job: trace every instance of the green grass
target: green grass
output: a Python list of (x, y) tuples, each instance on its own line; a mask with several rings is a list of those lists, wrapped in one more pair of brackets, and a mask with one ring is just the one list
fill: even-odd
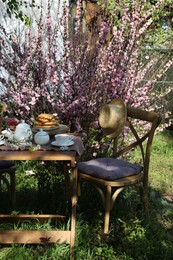
[[(119, 196), (113, 209), (111, 216), (111, 222), (110, 233), (107, 239), (100, 234), (103, 226), (103, 208), (99, 196), (93, 187), (87, 183), (83, 183), (82, 188), (82, 196), (79, 197), (77, 211), (76, 244), (75, 259), (80, 260), (153, 260), (171, 260), (173, 253), (173, 203), (168, 202), (165, 195), (173, 196), (173, 133), (167, 130), (156, 136), (155, 136), (152, 153), (149, 180), (149, 191), (150, 205), (148, 217), (146, 218), (142, 209), (138, 192), (136, 188), (124, 190)], [(61, 166), (52, 164), (40, 165), (40, 163), (27, 162), (18, 164), (16, 190), (17, 188), (17, 204), (14, 212), (27, 213), (66, 213), (67, 207), (64, 187), (64, 183)], [(5, 246), (0, 245), (0, 259), (7, 260), (40, 260), (38, 259), (64, 260), (69, 259), (69, 245), (57, 244), (53, 246), (46, 245), (44, 246), (19, 245)], [(32, 229), (36, 228), (41, 229), (51, 229), (55, 226), (49, 221), (44, 224), (40, 224), (36, 221), (27, 221), (21, 224), (19, 222), (12, 227), (16, 229)], [(8, 199), (6, 194), (1, 194), (1, 212), (7, 212)], [(35, 176), (26, 176), (25, 171), (32, 169), (36, 172)], [(58, 223), (56, 227), (62, 229), (69, 225), (68, 221), (65, 223)], [(10, 224), (1, 224), (0, 228), (11, 228)]]
[(151, 174), (150, 175), (150, 185), (162, 193), (166, 193), (171, 192), (173, 191), (173, 132), (169, 131), (164, 131), (163, 133), (159, 135), (154, 139), (154, 143), (152, 149), (151, 165), (150, 170)]

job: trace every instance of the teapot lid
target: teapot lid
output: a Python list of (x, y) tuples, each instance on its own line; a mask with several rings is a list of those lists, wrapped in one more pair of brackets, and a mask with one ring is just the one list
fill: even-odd
[(26, 121), (22, 119), (20, 123), (16, 126), (16, 129), (20, 128), (18, 129), (23, 128), (30, 128), (30, 125), (25, 122)]
[(20, 123), (21, 124), (27, 124), (28, 125), (23, 118)]

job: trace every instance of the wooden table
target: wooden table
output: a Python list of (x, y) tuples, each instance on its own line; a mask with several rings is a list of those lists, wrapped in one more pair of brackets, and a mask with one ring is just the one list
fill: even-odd
[[(33, 152), (16, 150), (18, 151), (10, 151), (0, 151), (0, 160), (39, 160), (43, 161), (47, 160), (52, 161), (60, 161), (64, 163), (64, 171), (66, 187), (68, 198), (71, 202), (71, 227), (69, 231), (65, 230), (66, 231), (54, 230), (50, 231), (38, 230), (6, 230), (0, 231), (0, 244), (10, 244), (14, 243), (29, 244), (42, 244), (47, 243), (66, 242), (70, 243), (70, 259), (74, 259), (75, 232), (76, 220), (76, 215), (77, 193), (77, 177), (78, 179), (76, 160), (77, 153), (74, 151), (55, 151), (51, 150), (47, 151), (35, 151)], [(17, 219), (19, 220), (31, 218), (43, 219), (48, 218), (63, 218), (63, 216), (57, 215), (8, 215), (0, 215), (2, 221), (6, 219), (10, 220)], [(70, 167), (73, 171), (73, 181), (71, 186), (70, 182), (69, 173), (68, 171)]]

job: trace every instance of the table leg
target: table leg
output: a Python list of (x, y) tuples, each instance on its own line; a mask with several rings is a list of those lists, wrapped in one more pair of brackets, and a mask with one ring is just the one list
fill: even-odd
[(63, 165), (64, 169), (65, 182), (65, 186), (68, 203), (68, 206), (71, 207), (71, 190), (70, 181), (69, 172), (69, 168), (67, 164), (68, 163), (64, 163)]
[(74, 258), (74, 253), (75, 239), (76, 223), (76, 213), (77, 199), (78, 177), (77, 164), (73, 170), (73, 188), (71, 202), (72, 200), (72, 207), (71, 224), (71, 228), (70, 245), (70, 260), (73, 260)]

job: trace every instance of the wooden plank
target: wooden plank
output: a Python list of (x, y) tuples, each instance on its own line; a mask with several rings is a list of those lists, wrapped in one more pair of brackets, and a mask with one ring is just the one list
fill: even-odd
[(70, 231), (52, 230), (54, 231), (42, 230), (2, 230), (4, 231), (0, 231), (0, 244), (12, 244), (16, 243), (23, 244), (43, 244), (62, 243), (66, 243), (64, 242), (70, 243)]
[(27, 151), (12, 151), (6, 150), (8, 151), (1, 150), (0, 153), (0, 160), (42, 160), (42, 161), (46, 160), (50, 160), (63, 161), (70, 162), (72, 167), (76, 166), (75, 165), (76, 152), (74, 151), (37, 151), (33, 152)]
[(62, 215), (52, 214), (22, 214), (14, 215), (4, 214), (0, 214), (0, 222), (9, 222), (7, 221), (13, 222), (20, 221), (31, 220), (35, 219), (39, 221), (39, 222), (43, 222), (49, 219), (51, 219), (53, 221), (57, 220), (55, 219), (59, 219), (63, 220), (66, 219), (66, 216)]

